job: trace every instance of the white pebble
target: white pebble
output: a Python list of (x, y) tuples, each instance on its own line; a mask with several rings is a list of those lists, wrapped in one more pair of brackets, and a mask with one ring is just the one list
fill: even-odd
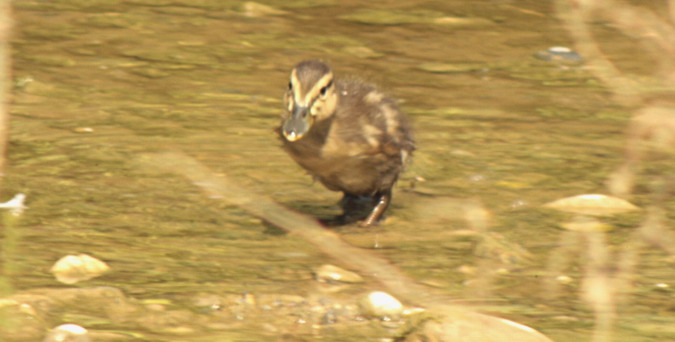
[(370, 316), (382, 319), (390, 319), (399, 317), (402, 314), (404, 307), (400, 301), (387, 293), (379, 291), (375, 291), (368, 294), (361, 302), (361, 308), (364, 314)]
[(79, 255), (68, 255), (58, 260), (49, 271), (56, 277), (56, 279), (60, 282), (67, 284), (72, 284), (97, 277), (109, 271), (110, 267), (102, 261), (100, 260), (85, 254), (81, 254)]
[(327, 283), (334, 283), (338, 282), (345, 283), (360, 283), (364, 281), (362, 277), (354, 272), (348, 271), (333, 265), (325, 264), (316, 269), (316, 277), (317, 281)]
[(79, 325), (71, 324), (64, 324), (52, 329), (42, 342), (90, 342), (91, 340), (87, 330)]

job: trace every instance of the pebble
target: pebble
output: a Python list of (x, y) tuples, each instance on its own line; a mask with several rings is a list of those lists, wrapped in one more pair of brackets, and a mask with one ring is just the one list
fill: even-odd
[(88, 331), (84, 328), (78, 325), (72, 324), (64, 324), (57, 327), (50, 331), (43, 341), (44, 342), (90, 342), (91, 340)]
[(479, 27), (492, 25), (493, 21), (483, 18), (457, 17), (445, 16), (433, 20), (433, 23), (443, 25), (455, 27)]
[(384, 320), (397, 319), (403, 313), (404, 307), (399, 300), (387, 293), (380, 291), (374, 291), (366, 295), (359, 303), (363, 314), (367, 316), (376, 317)]
[(73, 132), (78, 133), (93, 133), (94, 131), (94, 129), (90, 127), (78, 127), (73, 129)]
[(60, 282), (67, 284), (74, 284), (78, 282), (91, 279), (99, 276), (109, 271), (110, 268), (107, 264), (100, 260), (85, 254), (81, 254), (79, 255), (68, 255), (58, 260), (52, 267), (50, 271), (56, 278)]
[(353, 272), (345, 270), (334, 265), (324, 264), (317, 269), (315, 273), (317, 281), (324, 283), (360, 283), (364, 281), (361, 276)]
[(566, 285), (573, 283), (574, 280), (570, 277), (565, 275), (561, 275), (556, 277), (556, 281), (561, 284)]
[(618, 197), (614, 197), (601, 194), (583, 194), (575, 196), (563, 198), (546, 204), (544, 206), (562, 211), (593, 216), (606, 216), (640, 209), (631, 203)]
[(571, 49), (567, 47), (556, 46), (540, 51), (536, 52), (533, 56), (538, 59), (549, 62), (564, 63), (578, 63), (583, 62), (583, 57), (579, 54)]
[(284, 15), (288, 13), (284, 11), (277, 9), (273, 7), (252, 1), (248, 1), (241, 5), (241, 10), (244, 15), (248, 17), (261, 17), (273, 15)]
[(434, 73), (462, 73), (478, 71), (485, 71), (489, 68), (485, 64), (479, 63), (423, 63), (417, 66), (421, 70)]

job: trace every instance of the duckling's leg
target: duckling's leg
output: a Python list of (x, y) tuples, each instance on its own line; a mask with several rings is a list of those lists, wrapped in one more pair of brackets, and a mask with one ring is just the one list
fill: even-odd
[(343, 197), (339, 203), (343, 211), (342, 215), (338, 216), (335, 221), (339, 224), (349, 224), (364, 218), (369, 214), (372, 208), (372, 199), (373, 198), (350, 194), (345, 192)]
[(367, 227), (371, 226), (375, 224), (379, 221), (391, 202), (392, 192), (390, 188), (385, 191), (376, 193), (374, 197), (376, 203), (371, 212), (365, 220), (360, 223), (361, 227)]

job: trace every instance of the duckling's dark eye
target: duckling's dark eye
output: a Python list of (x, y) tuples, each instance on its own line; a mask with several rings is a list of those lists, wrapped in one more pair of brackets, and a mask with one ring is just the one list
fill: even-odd
[(289, 82), (288, 85), (288, 89), (290, 92), (293, 88), (293, 86), (292, 82)]
[(321, 96), (325, 96), (327, 92), (328, 89), (332, 86), (333, 82), (331, 80), (331, 82), (327, 84), (327, 85), (320, 89), (320, 92)]

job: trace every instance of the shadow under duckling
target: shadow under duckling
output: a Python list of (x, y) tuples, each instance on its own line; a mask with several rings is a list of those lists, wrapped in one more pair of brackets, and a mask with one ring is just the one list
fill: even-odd
[(393, 186), (409, 160), (415, 148), (411, 126), (405, 114), (401, 112), (393, 99), (383, 94), (372, 85), (353, 79), (335, 79), (332, 71), (328, 65), (318, 60), (301, 61), (292, 71), (285, 99), (286, 108), (278, 131), (286, 151), (294, 160), (330, 190), (343, 192), (344, 196), (340, 203), (344, 213), (339, 219), (339, 223), (350, 223), (361, 220), (361, 226), (372, 226), (380, 220), (391, 202)]

